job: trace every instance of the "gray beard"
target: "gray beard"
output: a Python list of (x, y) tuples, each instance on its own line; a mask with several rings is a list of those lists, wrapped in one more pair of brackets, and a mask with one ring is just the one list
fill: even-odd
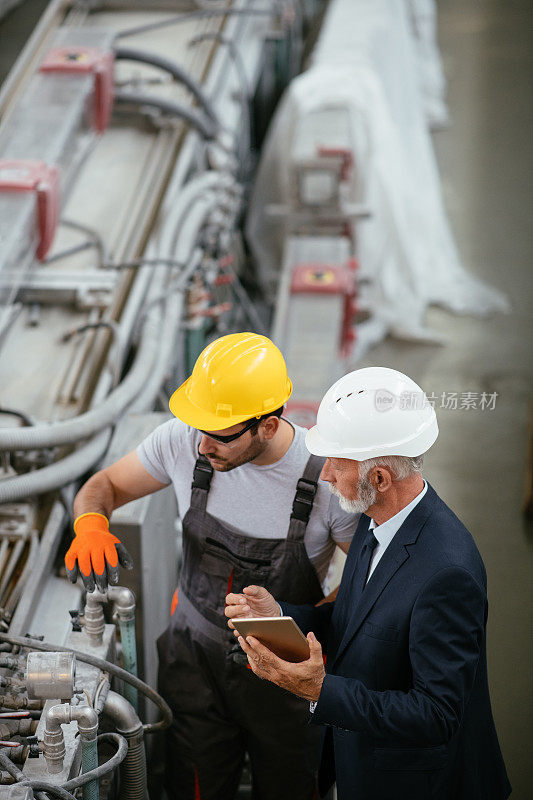
[(367, 478), (363, 478), (357, 485), (357, 492), (360, 498), (356, 500), (350, 500), (342, 495), (335, 485), (329, 484), (330, 492), (336, 496), (339, 500), (339, 504), (343, 510), (349, 513), (365, 513), (369, 507), (373, 505), (376, 499), (377, 492), (371, 485)]

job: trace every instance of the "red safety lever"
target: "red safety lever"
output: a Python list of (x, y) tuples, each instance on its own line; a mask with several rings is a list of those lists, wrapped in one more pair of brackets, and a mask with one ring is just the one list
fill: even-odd
[(59, 184), (59, 172), (58, 168), (40, 161), (28, 160), (14, 160), (0, 159), (0, 192), (35, 192), (37, 197), (37, 221), (40, 241), (36, 253), (38, 260), (44, 260), (53, 242), (59, 216), (60, 193)]

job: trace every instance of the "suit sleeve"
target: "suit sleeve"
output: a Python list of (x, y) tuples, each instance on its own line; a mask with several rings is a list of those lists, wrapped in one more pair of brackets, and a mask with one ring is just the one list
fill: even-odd
[(459, 727), (474, 681), (478, 662), (483, 645), (486, 608), (485, 591), (465, 569), (450, 566), (435, 574), (420, 591), (412, 611), (409, 638), (409, 653), (413, 676), (412, 687), (409, 691), (391, 690), (383, 691), (369, 690), (360, 680), (327, 674), (312, 720), (315, 724), (326, 724), (420, 746), (434, 746), (448, 742)]
[(326, 653), (326, 648), (330, 622), (334, 607), (334, 602), (323, 603), (321, 606), (315, 606), (310, 604), (300, 605), (294, 605), (280, 601), (280, 606), (284, 615), (293, 617), (295, 621), (306, 636), (311, 630), (315, 635), (322, 646), (323, 652)]

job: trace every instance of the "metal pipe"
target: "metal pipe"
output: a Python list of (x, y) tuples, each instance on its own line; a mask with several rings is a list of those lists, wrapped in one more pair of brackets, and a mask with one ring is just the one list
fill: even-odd
[(104, 713), (110, 718), (120, 735), (124, 736), (128, 744), (128, 753), (121, 766), (121, 775), (119, 800), (145, 800), (147, 792), (146, 756), (143, 738), (143, 726), (135, 710), (129, 702), (117, 692), (109, 691), (104, 708)]
[(135, 676), (131, 675), (125, 670), (110, 662), (81, 651), (59, 645), (46, 643), (29, 637), (18, 637), (0, 632), (0, 642), (5, 642), (28, 649), (46, 652), (64, 652), (73, 653), (77, 660), (87, 663), (124, 681), (132, 684), (145, 696), (149, 699), (160, 709), (163, 718), (158, 722), (143, 725), (145, 734), (163, 730), (170, 726), (173, 718), (171, 709), (163, 698), (147, 684)]
[(92, 644), (97, 646), (101, 644), (105, 627), (105, 620), (103, 606), (107, 601), (107, 595), (96, 589), (87, 593), (86, 597), (84, 613), (84, 632), (89, 638)]
[[(98, 726), (98, 716), (94, 710), (88, 706), (72, 706), (68, 704), (59, 704), (49, 708), (45, 715), (45, 728), (43, 740), (43, 754), (45, 758), (48, 770), (52, 774), (57, 774), (61, 772), (66, 751), (62, 725), (67, 724), (74, 720), (77, 721), (82, 744), (82, 771), (86, 772), (93, 769), (98, 764), (96, 739)], [(84, 792), (84, 800), (98, 800), (98, 781), (92, 781), (87, 784), (87, 793)]]
[(48, 772), (52, 774), (57, 774), (62, 771), (64, 758), (66, 754), (66, 750), (63, 732), (61, 728), (61, 724), (68, 724), (70, 721), (69, 705), (65, 704), (61, 704), (49, 708), (46, 717), (46, 724), (43, 742), (43, 754), (46, 761)]
[[(125, 587), (111, 586), (108, 590), (108, 597), (114, 604), (117, 612), (121, 637), (122, 656), (123, 666), (130, 674), (137, 676), (137, 654), (135, 630), (135, 613), (136, 603), (135, 596), (132, 591)], [(124, 684), (124, 695), (136, 712), (138, 708), (138, 690), (130, 684)]]

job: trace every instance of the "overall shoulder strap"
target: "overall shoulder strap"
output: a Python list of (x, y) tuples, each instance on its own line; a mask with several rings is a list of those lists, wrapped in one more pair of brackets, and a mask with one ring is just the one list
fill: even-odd
[(191, 486), (191, 507), (206, 511), (207, 498), (210, 487), (213, 474), (213, 468), (206, 457), (199, 455), (194, 467), (193, 476), (193, 480)]
[(313, 506), (318, 486), (318, 481), (325, 459), (311, 454), (308, 460), (302, 476), (298, 481), (296, 491), (293, 502), (289, 528), (287, 539), (302, 541), (305, 533), (305, 532)]

